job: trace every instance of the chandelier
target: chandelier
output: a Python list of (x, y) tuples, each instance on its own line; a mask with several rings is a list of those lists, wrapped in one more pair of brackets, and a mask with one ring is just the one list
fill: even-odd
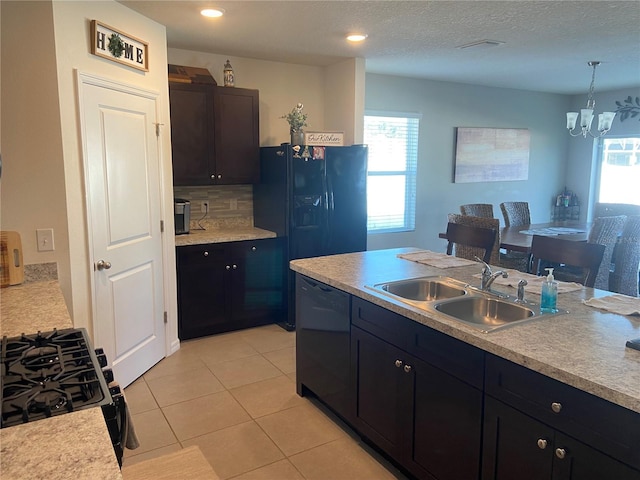
[(591, 83), (589, 88), (586, 108), (581, 109), (580, 114), (580, 130), (574, 133), (575, 128), (578, 116), (578, 112), (567, 112), (567, 128), (571, 136), (577, 136), (582, 135), (585, 139), (588, 134), (594, 138), (600, 137), (606, 134), (610, 129), (614, 118), (616, 114), (615, 112), (604, 112), (598, 115), (598, 130), (599, 134), (595, 135), (591, 133), (591, 126), (594, 116), (595, 101), (594, 96), (594, 91), (595, 73), (596, 67), (601, 63), (598, 61), (589, 61), (588, 65), (593, 68)]

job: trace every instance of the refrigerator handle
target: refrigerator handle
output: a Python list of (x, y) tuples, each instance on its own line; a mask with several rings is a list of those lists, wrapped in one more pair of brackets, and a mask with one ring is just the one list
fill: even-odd
[(326, 237), (325, 249), (328, 249), (329, 245), (331, 244), (332, 230), (331, 226), (333, 221), (334, 209), (334, 201), (333, 188), (330, 175), (326, 175), (326, 206), (325, 233), (326, 231), (325, 239)]

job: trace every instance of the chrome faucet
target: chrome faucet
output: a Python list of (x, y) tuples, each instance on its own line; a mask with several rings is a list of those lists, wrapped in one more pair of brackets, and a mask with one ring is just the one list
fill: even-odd
[(494, 281), (498, 276), (502, 276), (504, 278), (508, 278), (508, 272), (500, 270), (496, 272), (492, 272), (491, 268), (488, 264), (478, 257), (475, 257), (477, 261), (481, 262), (484, 266), (482, 272), (481, 282), (480, 289), (483, 291), (489, 291), (491, 286)]

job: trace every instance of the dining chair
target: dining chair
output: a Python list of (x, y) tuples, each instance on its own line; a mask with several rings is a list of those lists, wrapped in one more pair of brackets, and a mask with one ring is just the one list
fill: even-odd
[(547, 274), (542, 270), (548, 261), (552, 264), (570, 265), (574, 267), (578, 267), (582, 269), (582, 273), (576, 281), (588, 287), (593, 287), (604, 254), (605, 246), (593, 243), (575, 241), (546, 236), (534, 235), (532, 239), (531, 251), (532, 261), (532, 272), (537, 275), (542, 275)]
[[(619, 237), (624, 227), (627, 217), (623, 215), (617, 216), (608, 216), (595, 218), (588, 237), (587, 242), (590, 243), (600, 244), (605, 246), (603, 257), (595, 280), (594, 287), (604, 290), (609, 290), (609, 280), (611, 271), (612, 256)], [(561, 267), (553, 271), (557, 279), (567, 281), (576, 281), (575, 278), (581, 274), (580, 269), (569, 267)]]
[(504, 268), (508, 268), (527, 272), (529, 268), (529, 255), (519, 252), (508, 252), (504, 253), (500, 251), (500, 244), (501, 240), (499, 219), (456, 214), (448, 214), (448, 220), (449, 222), (490, 229), (495, 229), (497, 233), (494, 245), (492, 248), (490, 264)]
[(640, 205), (627, 204), (621, 203), (607, 203), (597, 202), (594, 207), (594, 218), (608, 216), (618, 216), (622, 215), (629, 216), (633, 216), (640, 215)]
[(637, 297), (639, 296), (639, 292), (640, 248), (640, 215), (628, 217), (618, 243), (614, 261), (614, 269), (610, 277), (610, 290), (614, 292)]
[(461, 214), (463, 215), (487, 218), (494, 218), (493, 206), (492, 204), (477, 203), (473, 204), (469, 204), (461, 205), (460, 208)]
[(527, 225), (531, 223), (530, 212), (528, 202), (502, 202), (500, 205), (506, 227), (522, 225)]
[[(496, 231), (496, 235), (491, 250), (490, 261), (486, 263), (489, 263), (493, 265), (498, 265), (500, 254), (499, 248), (500, 242), (500, 225), (498, 219), (492, 218), (479, 217), (450, 213), (452, 214), (448, 214), (448, 222), (473, 227), (477, 227)], [(474, 256), (482, 257), (477, 248), (469, 250), (469, 248), (462, 246), (462, 254), (456, 256), (462, 256), (465, 258), (474, 259)]]
[(490, 263), (492, 250), (496, 240), (497, 230), (471, 226), (449, 222), (447, 226), (447, 238), (448, 242), (446, 254), (452, 255), (455, 245), (455, 256), (473, 260), (477, 257), (482, 258), (485, 263)]

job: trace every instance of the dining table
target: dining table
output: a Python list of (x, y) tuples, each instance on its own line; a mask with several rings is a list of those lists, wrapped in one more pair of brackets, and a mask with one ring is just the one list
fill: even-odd
[[(530, 253), (531, 246), (533, 235), (538, 235), (553, 236), (559, 238), (575, 241), (587, 241), (588, 235), (591, 227), (590, 223), (573, 221), (557, 221), (555, 222), (529, 224), (505, 227), (501, 228), (500, 237), (500, 248), (510, 251), (514, 251), (526, 253)], [(440, 233), (439, 238), (447, 239), (446, 233)]]

